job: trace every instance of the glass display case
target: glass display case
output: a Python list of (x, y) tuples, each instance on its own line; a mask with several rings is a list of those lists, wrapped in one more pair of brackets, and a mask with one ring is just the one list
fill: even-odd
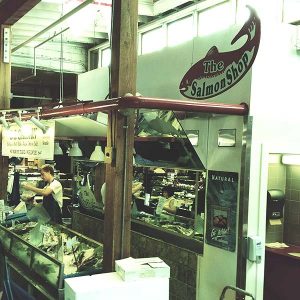
[(92, 274), (97, 273), (101, 273), (102, 267), (103, 248), (101, 244), (82, 235), (66, 227), (58, 225), (47, 225), (31, 222), (30, 223), (18, 224), (8, 228), (0, 225), (0, 238), (3, 254), (5, 254), (7, 265), (18, 273), (32, 286), (49, 299), (63, 299), (64, 278)]
[[(134, 147), (135, 151), (133, 177), (132, 227), (133, 229), (156, 238), (160, 238), (165, 241), (181, 245), (191, 250), (201, 253), (202, 249), (205, 202), (205, 179), (206, 175), (205, 162), (206, 145), (205, 140), (206, 134), (204, 129), (201, 134), (201, 142), (197, 140), (197, 143), (192, 144), (182, 125), (187, 119), (186, 115), (175, 114), (171, 111), (147, 110), (141, 109), (138, 113), (135, 131), (135, 140)], [(135, 193), (135, 188), (140, 182), (140, 190)], [(200, 158), (198, 148), (201, 148), (202, 158)]]
[[(132, 203), (132, 229), (150, 236), (177, 244), (180, 243), (185, 247), (198, 253), (202, 253), (203, 230), (205, 206), (205, 179), (206, 175), (205, 164), (205, 148), (207, 143), (202, 141), (206, 139), (205, 130), (196, 134), (203, 137), (193, 146), (181, 125), (181, 120), (171, 111), (148, 110), (140, 109), (137, 115), (134, 142)], [(81, 159), (75, 159), (74, 164), (73, 199), (77, 199), (80, 212), (100, 219), (104, 219), (104, 205), (102, 189), (105, 178), (105, 163)], [(164, 207), (170, 200), (163, 195), (163, 189), (172, 187), (174, 203), (169, 211)], [(201, 160), (198, 151), (195, 146), (202, 149), (204, 162)], [(134, 189), (139, 185), (139, 190)]]
[[(133, 195), (132, 210), (133, 228), (138, 228), (142, 231), (147, 231), (147, 235), (152, 232), (149, 228), (178, 235), (182, 237), (196, 241), (203, 241), (203, 229), (205, 205), (205, 171), (186, 170), (161, 168), (135, 167), (134, 169)], [(139, 191), (134, 192), (134, 187), (140, 185)], [(156, 232), (157, 236), (162, 233)], [(143, 226), (151, 227), (146, 229)]]

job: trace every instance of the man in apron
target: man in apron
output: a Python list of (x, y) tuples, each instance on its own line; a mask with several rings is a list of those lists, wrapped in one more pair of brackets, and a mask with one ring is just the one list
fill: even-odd
[(32, 191), (38, 194), (43, 196), (43, 206), (49, 215), (51, 219), (51, 221), (57, 223), (62, 224), (62, 213), (63, 197), (63, 193), (62, 186), (60, 182), (54, 178), (54, 168), (50, 165), (43, 165), (40, 172), (41, 174), (41, 178), (48, 184), (42, 189), (38, 188), (28, 184), (23, 185), (24, 189)]

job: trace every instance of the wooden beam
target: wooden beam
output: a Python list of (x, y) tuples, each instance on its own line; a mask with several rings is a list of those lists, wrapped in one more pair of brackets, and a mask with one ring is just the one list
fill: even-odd
[[(110, 113), (108, 121), (109, 129), (107, 139), (107, 147), (112, 154), (112, 163), (107, 164), (106, 173), (106, 190), (105, 209), (104, 232), (104, 271), (109, 272), (114, 270), (114, 264), (116, 259), (124, 258), (130, 256), (130, 225), (131, 209), (132, 187), (132, 166), (134, 134), (134, 114), (129, 112), (125, 113), (123, 112), (115, 111)], [(111, 71), (111, 97), (123, 96), (127, 93), (135, 94), (136, 90), (136, 76), (137, 42), (138, 4), (138, 0), (114, 0), (113, 3), (112, 25), (112, 48)]]
[(34, 7), (37, 4), (42, 0), (3, 0), (5, 1), (0, 4), (0, 24), (11, 25), (15, 23)]
[[(1, 42), (0, 51), (0, 109), (10, 109), (11, 83), (11, 65), (10, 60), (7, 64), (3, 62), (3, 54), (4, 36), (3, 38), (4, 32), (4, 28), (7, 28), (9, 31), (11, 33), (9, 26), (0, 25), (0, 44)], [(2, 150), (2, 143), (0, 142), (0, 173), (0, 199), (6, 199), (7, 190), (8, 174), (8, 157), (1, 156)], [(2, 131), (0, 131), (0, 141), (2, 141)], [(10, 46), (11, 42), (9, 39), (8, 43)], [(11, 38), (11, 34), (9, 35)]]

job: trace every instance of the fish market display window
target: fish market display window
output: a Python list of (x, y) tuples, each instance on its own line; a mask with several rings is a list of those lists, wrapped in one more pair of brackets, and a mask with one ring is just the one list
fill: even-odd
[[(198, 253), (202, 253), (203, 229), (205, 214), (205, 189), (206, 171), (199, 153), (203, 153), (204, 162), (206, 156), (207, 118), (202, 117), (199, 126), (199, 118), (181, 118), (170, 111), (146, 110), (140, 110), (137, 115), (135, 134), (133, 165), (132, 201), (131, 206), (131, 229), (154, 238), (158, 238)], [(103, 188), (105, 181), (105, 163), (77, 158), (74, 162), (73, 193), (78, 200), (80, 212), (103, 220), (105, 213), (105, 192)], [(199, 130), (187, 130), (188, 136), (183, 128), (183, 124), (188, 128), (203, 128)]]
[(203, 232), (205, 201), (205, 171), (203, 171), (160, 168), (134, 167), (134, 174), (132, 210), (132, 227), (133, 229), (154, 237), (159, 237), (163, 239), (174, 239), (174, 235), (182, 238), (182, 243), (192, 250), (198, 252), (200, 248), (197, 242), (203, 241)]
[(206, 171), (203, 162), (200, 158), (198, 149), (202, 149), (205, 158), (206, 148), (206, 143), (200, 143), (207, 138), (207, 117), (202, 117), (201, 121), (203, 125), (200, 140), (199, 137), (199, 130), (194, 130), (192, 136), (187, 134), (193, 128), (200, 128), (199, 117), (195, 118), (179, 114), (175, 115), (172, 111), (140, 110), (137, 117), (137, 123), (135, 132), (133, 182), (132, 190), (133, 194), (132, 209), (132, 228), (145, 234), (168, 241), (172, 241), (181, 246), (186, 247), (190, 250), (201, 253), (202, 249), (204, 216), (205, 208), (205, 183)]
[(5, 227), (0, 224), (0, 237), (2, 250), (7, 266), (19, 274), (28, 284), (37, 289), (40, 294), (46, 296), (47, 299), (63, 299), (65, 278), (98, 273), (102, 272), (103, 247), (101, 243), (97, 242), (63, 226), (49, 224), (45, 225), (35, 222), (30, 222)]

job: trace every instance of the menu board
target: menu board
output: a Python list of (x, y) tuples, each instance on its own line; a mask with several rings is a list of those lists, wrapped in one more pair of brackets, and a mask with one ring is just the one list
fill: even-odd
[(207, 188), (207, 198), (206, 239), (206, 243), (230, 251), (235, 251), (236, 243), (236, 221), (237, 209), (238, 187), (238, 173), (219, 171), (208, 171)]
[(19, 157), (37, 159), (53, 160), (54, 154), (55, 121), (41, 121), (46, 127), (45, 134), (41, 129), (37, 127), (31, 122), (27, 121), (20, 127), (16, 124), (12, 123), (9, 128), (3, 128), (2, 137), (2, 156)]

